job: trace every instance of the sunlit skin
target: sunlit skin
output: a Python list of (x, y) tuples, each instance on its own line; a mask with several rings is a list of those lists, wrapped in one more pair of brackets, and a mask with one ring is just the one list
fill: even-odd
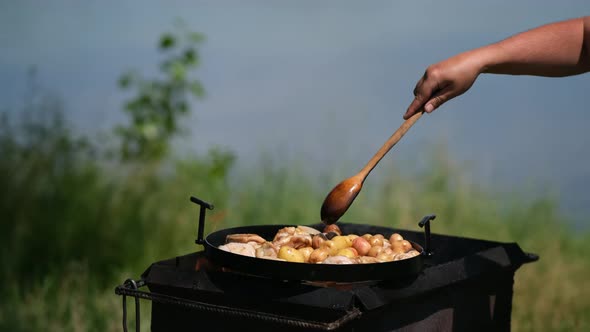
[(422, 110), (428, 113), (432, 112), (446, 102), (468, 91), (481, 73), (491, 74), (524, 75), (552, 77), (561, 77), (581, 74), (590, 71), (590, 16), (586, 16), (547, 24), (519, 33), (501, 41), (458, 54), (440, 62), (430, 65), (415, 86), (414, 93), (415, 97), (402, 118), (407, 119)]

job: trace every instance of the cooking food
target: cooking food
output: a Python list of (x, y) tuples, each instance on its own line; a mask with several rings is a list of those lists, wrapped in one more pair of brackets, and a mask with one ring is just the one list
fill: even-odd
[(279, 229), (272, 240), (267, 240), (256, 234), (233, 234), (227, 235), (225, 244), (219, 246), (220, 249), (233, 253), (252, 257), (292, 262), (318, 264), (362, 264), (388, 262), (414, 257), (420, 254), (412, 245), (399, 234), (395, 233), (386, 238), (383, 234), (365, 234), (361, 235), (351, 234), (344, 235), (336, 224), (332, 224), (325, 227), (323, 232), (307, 226), (290, 226)]

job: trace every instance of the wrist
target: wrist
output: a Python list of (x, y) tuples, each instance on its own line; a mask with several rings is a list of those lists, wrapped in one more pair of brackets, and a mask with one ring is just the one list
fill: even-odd
[(501, 47), (495, 43), (491, 45), (485, 46), (476, 50), (477, 54), (474, 56), (478, 62), (477, 66), (480, 73), (496, 73), (499, 68), (502, 64), (501, 57), (503, 53)]

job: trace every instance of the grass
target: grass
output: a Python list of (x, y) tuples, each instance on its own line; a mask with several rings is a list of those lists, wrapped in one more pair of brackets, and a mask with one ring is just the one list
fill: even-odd
[[(250, 224), (307, 224), (319, 221), (319, 210), (325, 194), (346, 175), (344, 170), (328, 174), (311, 175), (304, 165), (264, 159), (255, 168), (230, 171), (231, 161), (218, 153), (184, 160), (173, 160), (157, 165), (110, 165), (88, 157), (63, 142), (53, 142), (60, 149), (26, 149), (4, 136), (0, 164), (0, 216), (0, 239), (3, 243), (0, 291), (0, 331), (121, 331), (121, 299), (113, 289), (127, 278), (137, 278), (152, 262), (199, 250), (195, 242), (198, 207), (188, 201), (191, 194), (217, 206), (208, 213), (206, 233), (217, 229)], [(559, 213), (556, 198), (511, 194), (495, 194), (493, 189), (479, 186), (469, 181), (460, 165), (455, 165), (446, 153), (431, 153), (427, 156), (429, 168), (412, 174), (399, 173), (399, 165), (383, 162), (365, 184), (363, 190), (342, 220), (417, 230), (416, 223), (425, 214), (436, 213), (433, 232), (508, 242), (516, 242), (526, 251), (540, 254), (541, 260), (521, 267), (515, 274), (513, 317), (513, 331), (578, 331), (590, 329), (590, 285), (586, 280), (590, 272), (590, 236), (588, 232), (577, 232), (567, 227), (569, 223)], [(149, 331), (149, 301), (142, 301), (142, 330)], [(133, 329), (133, 301), (128, 301), (130, 325)]]

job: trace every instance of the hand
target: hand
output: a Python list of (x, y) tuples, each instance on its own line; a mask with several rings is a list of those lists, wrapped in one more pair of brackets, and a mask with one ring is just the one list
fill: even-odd
[(468, 52), (454, 56), (441, 62), (432, 65), (428, 67), (423, 76), (416, 85), (414, 91), (415, 98), (402, 118), (407, 119), (422, 109), (426, 112), (430, 113), (449, 100), (464, 93), (471, 87), (483, 68), (479, 65), (478, 56), (475, 52)]

